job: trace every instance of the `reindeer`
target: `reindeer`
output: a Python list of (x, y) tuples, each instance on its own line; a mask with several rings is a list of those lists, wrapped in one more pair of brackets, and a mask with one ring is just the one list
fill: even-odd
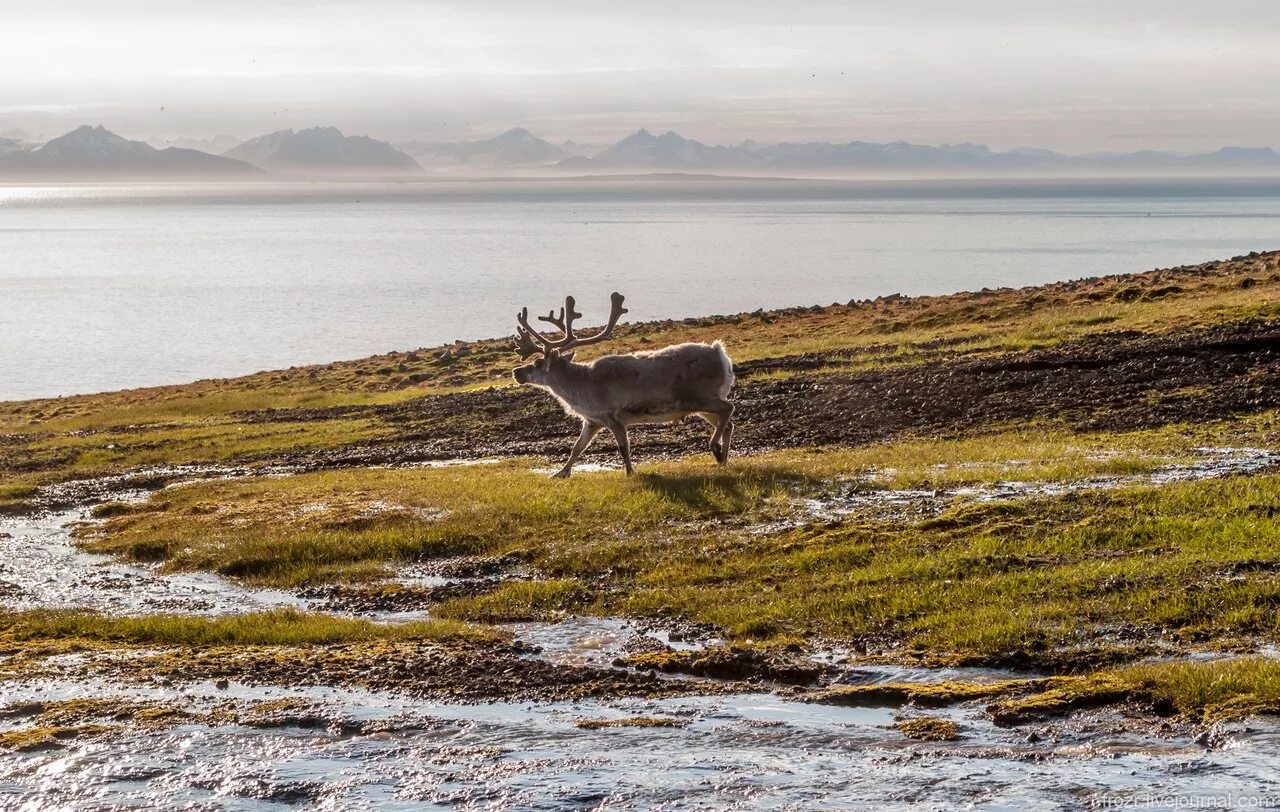
[(518, 327), (513, 346), (523, 362), (540, 353), (538, 360), (512, 371), (516, 382), (548, 390), (568, 413), (581, 419), (581, 432), (563, 467), (552, 477), (569, 478), (572, 467), (602, 428), (608, 428), (616, 439), (628, 476), (633, 473), (628, 430), (630, 425), (674, 422), (695, 414), (714, 428), (709, 447), (720, 466), (727, 464), (733, 429), (734, 406), (727, 399), (735, 379), (732, 363), (720, 341), (712, 343), (685, 343), (627, 355), (608, 355), (587, 363), (574, 363), (574, 349), (610, 339), (620, 317), (628, 311), (623, 308), (624, 296), (614, 291), (608, 324), (592, 336), (576, 336), (573, 322), (582, 315), (575, 310), (575, 298), (568, 296), (557, 317), (555, 310), (537, 318), (554, 326), (561, 334), (559, 338), (545, 336), (529, 325), (527, 306), (517, 316)]

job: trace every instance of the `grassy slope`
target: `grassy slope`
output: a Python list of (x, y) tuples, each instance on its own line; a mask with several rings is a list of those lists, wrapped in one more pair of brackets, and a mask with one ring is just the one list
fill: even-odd
[[(183, 385), (36, 401), (0, 403), (0, 502), (24, 498), (39, 484), (163, 463), (253, 461), (303, 449), (339, 447), (375, 437), (394, 441), (398, 426), (377, 416), (259, 423), (251, 413), (262, 409), (316, 408), (401, 402), (444, 392), (506, 384), (515, 359), (503, 339), (468, 345), (467, 354), (443, 362), (439, 348)], [(1249, 317), (1280, 315), (1280, 253), (1232, 261), (1024, 289), (902, 299), (628, 326), (608, 351), (637, 349), (681, 341), (724, 339), (737, 363), (815, 352), (842, 351), (826, 372), (1053, 346), (1079, 336), (1119, 330), (1162, 331)]]
[[(1043, 428), (1011, 430), (975, 438), (902, 441), (852, 449), (819, 449), (778, 452), (742, 458), (725, 470), (698, 459), (647, 464), (636, 478), (614, 472), (581, 476), (551, 486), (530, 459), (461, 468), (343, 469), (290, 476), (202, 482), (170, 488), (141, 505), (106, 504), (94, 511), (108, 521), (83, 539), (88, 549), (144, 560), (164, 560), (170, 568), (214, 570), (270, 586), (293, 586), (330, 580), (377, 576), (383, 563), (472, 554), (531, 553), (540, 567), (577, 575), (635, 565), (623, 560), (633, 549), (707, 536), (709, 522), (719, 527), (713, 532), (740, 536), (742, 527), (803, 517), (796, 495), (818, 496), (857, 481), (863, 488), (932, 488), (972, 485), (1014, 478), (1051, 482), (1101, 475), (1138, 474), (1183, 458), (1214, 435), (1208, 426), (1197, 431), (1164, 430), (1084, 437)], [(1252, 439), (1269, 436), (1270, 424), (1260, 418), (1247, 426)]]
[[(516, 581), (488, 595), (458, 599), (441, 607), (441, 616), (486, 621), (539, 617), (563, 609), (685, 617), (712, 624), (741, 639), (855, 638), (868, 640), (873, 649), (983, 657), (1093, 642), (1121, 628), (1184, 643), (1275, 634), (1280, 585), (1269, 573), (1279, 567), (1280, 525), (1266, 509), (1280, 502), (1280, 476), (1259, 476), (984, 504), (962, 503), (934, 519), (885, 521), (871, 514), (780, 532), (752, 532), (751, 527), (796, 516), (795, 493), (814, 494), (878, 468), (870, 461), (902, 453), (896, 446), (848, 452), (783, 453), (759, 457), (725, 472), (687, 461), (660, 464), (632, 479), (613, 472), (578, 478), (552, 488), (520, 461), (459, 473), (457, 469), (336, 471), (287, 478), (210, 482), (170, 489), (152, 503), (111, 518), (87, 542), (91, 550), (166, 561), (167, 567), (209, 569), (276, 587), (379, 576), (388, 564), (458, 555), (517, 553), (546, 578), (538, 582)], [(1094, 458), (1085, 444), (1043, 469), (1043, 481), (1142, 469), (1169, 456)], [(944, 481), (975, 483), (1022, 473), (1016, 434), (989, 438), (986, 458), (1003, 446), (1007, 464), (942, 471)], [(922, 463), (893, 473), (895, 484), (916, 487), (937, 485), (936, 460), (964, 452), (967, 441), (918, 441)], [(1129, 449), (1195, 445), (1201, 436), (1166, 431), (1114, 436), (1108, 439)]]

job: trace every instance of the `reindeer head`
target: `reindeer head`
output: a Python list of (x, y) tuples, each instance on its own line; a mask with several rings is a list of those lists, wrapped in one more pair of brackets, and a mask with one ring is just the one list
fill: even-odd
[(543, 335), (529, 325), (527, 306), (517, 316), (518, 326), (513, 345), (523, 361), (535, 355), (542, 356), (532, 363), (513, 370), (513, 376), (518, 383), (539, 386), (548, 386), (556, 370), (562, 369), (572, 363), (575, 348), (600, 342), (610, 338), (619, 318), (628, 311), (623, 307), (624, 295), (614, 292), (611, 297), (611, 312), (607, 325), (596, 334), (582, 337), (575, 335), (573, 322), (583, 314), (575, 312), (575, 299), (571, 296), (566, 297), (565, 304), (558, 314), (553, 310), (537, 319), (553, 325), (562, 333), (561, 337), (554, 338)]

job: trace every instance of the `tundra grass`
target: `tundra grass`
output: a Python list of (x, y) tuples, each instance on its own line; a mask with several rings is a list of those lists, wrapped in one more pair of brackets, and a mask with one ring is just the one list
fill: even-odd
[[(858, 525), (793, 531), (773, 538), (707, 533), (682, 539), (656, 539), (597, 560), (550, 550), (534, 562), (555, 575), (608, 576), (617, 592), (601, 596), (593, 611), (696, 620), (716, 626), (737, 640), (852, 639), (866, 651), (901, 660), (1017, 664), (1071, 670), (1142, 653), (1142, 647), (1115, 647), (1114, 634), (1182, 647), (1233, 643), (1241, 638), (1274, 640), (1278, 632), (1275, 606), (1280, 604), (1280, 561), (1275, 552), (1280, 536), (1273, 506), (1280, 500), (1280, 477), (1262, 476), (968, 507), (910, 526)], [(444, 607), (452, 615), (467, 618), (467, 604)]]
[(30, 476), (14, 476), (16, 477), (0, 478), (0, 516), (10, 513), (17, 513), (27, 509), (31, 500), (38, 492), (38, 479)]
[(445, 618), (464, 618), (468, 621), (490, 623), (540, 621), (554, 621), (568, 611), (590, 603), (592, 596), (582, 585), (570, 579), (553, 579), (532, 581), (514, 581), (503, 585), (493, 592), (453, 600), (438, 609), (436, 615)]
[[(103, 505), (94, 513), (108, 522), (84, 537), (87, 549), (143, 560), (163, 560), (170, 569), (207, 569), (265, 585), (288, 587), (334, 580), (354, 580), (386, 574), (385, 565), (450, 556), (537, 550), (547, 566), (571, 576), (643, 555), (654, 556), (686, 537), (701, 538), (718, 525), (738, 527), (804, 516), (796, 498), (844, 488), (937, 488), (1013, 479), (1053, 482), (1100, 475), (1141, 474), (1189, 455), (1198, 435), (1167, 430), (1096, 438), (1018, 428), (974, 439), (884, 443), (859, 449), (791, 451), (741, 458), (725, 469), (692, 460), (647, 464), (639, 475), (628, 479), (619, 472), (581, 474), (565, 482), (551, 482), (521, 459), (493, 465), (416, 469), (346, 469), (284, 477), (202, 482), (168, 488), (140, 505)], [(476, 601), (476, 612), (504, 597), (504, 592)]]
[(889, 705), (898, 706), (908, 704), (923, 708), (941, 707), (978, 700), (1024, 693), (1051, 683), (1051, 679), (1020, 679), (977, 683), (958, 681), (930, 682), (894, 682), (852, 685), (839, 684), (802, 694), (804, 701), (835, 705)]
[(0, 718), (18, 718), (24, 721), (22, 726), (0, 732), (0, 749), (23, 751), (46, 749), (62, 746), (72, 741), (110, 736), (123, 732), (128, 726), (135, 729), (156, 730), (197, 721), (212, 723), (221, 716), (232, 717), (228, 712), (206, 714), (201, 718), (168, 702), (116, 697), (85, 697), (72, 699), (19, 702), (0, 707)]
[(1163, 715), (1176, 715), (1195, 721), (1214, 722), (1231, 720), (1259, 714), (1280, 715), (1280, 662), (1257, 656), (1209, 661), (1158, 662), (1104, 671), (1080, 677), (1052, 679), (1042, 692), (1003, 699), (992, 704), (989, 710), (998, 724), (1013, 724), (1064, 715), (1079, 709), (1121, 703), (1133, 703), (1148, 707)]
[(677, 718), (665, 717), (637, 716), (611, 719), (581, 719), (574, 722), (575, 726), (582, 729), (591, 730), (626, 728), (676, 728), (686, 726), (689, 721)]
[(448, 620), (417, 621), (401, 624), (379, 624), (364, 620), (282, 609), (224, 617), (209, 617), (161, 614), (130, 617), (112, 617), (70, 610), (40, 610), (0, 613), (0, 648), (22, 648), (24, 644), (54, 641), (71, 641), (90, 644), (152, 646), (320, 646), (359, 642), (419, 640), (444, 643), (504, 640), (505, 635), (496, 630)]
[(948, 652), (997, 658), (1106, 642), (1119, 630), (1186, 645), (1245, 637), (1274, 639), (1278, 629), (1274, 607), (1280, 604), (1280, 526), (1272, 506), (1280, 503), (1280, 477), (1269, 475), (962, 507), (940, 517), (902, 528), (861, 525), (795, 531), (778, 537), (705, 544), (641, 572), (617, 609), (640, 614), (685, 616), (713, 624), (738, 637), (817, 636), (863, 639), (901, 656)]
[(468, 554), (557, 549), (567, 554), (576, 549), (588, 559), (601, 559), (611, 545), (631, 546), (652, 531), (713, 518), (744, 519), (771, 503), (789, 501), (789, 488), (777, 471), (766, 469), (728, 473), (705, 466), (699, 475), (674, 477), (655, 472), (630, 481), (620, 474), (580, 477), (559, 488), (523, 461), (495, 465), (408, 470), (350, 469), (286, 477), (194, 483), (161, 491), (143, 509), (108, 519), (102, 529), (86, 538), (87, 549), (164, 562), (171, 569), (207, 569), (269, 586), (290, 586), (334, 580), (356, 580), (378, 574), (371, 566)]
[(800, 696), (806, 701), (842, 705), (888, 704), (930, 708), (994, 699), (986, 708), (998, 724), (1013, 725), (1066, 715), (1076, 710), (1116, 704), (1132, 704), (1164, 716), (1178, 716), (1190, 721), (1219, 722), (1259, 714), (1280, 715), (1280, 661), (1259, 657), (1239, 657), (1203, 661), (1161, 661), (1101, 670), (1085, 675), (975, 683), (952, 682), (936, 683), (890, 683), (875, 685), (840, 685), (814, 690)]
[(1117, 677), (1134, 685), (1135, 690), (1165, 702), (1180, 714), (1213, 720), (1235, 718), (1257, 713), (1280, 714), (1280, 661), (1264, 658), (1246, 657), (1210, 662), (1171, 662), (1140, 665), (1118, 671)]
[(94, 724), (66, 726), (41, 726), (0, 732), (0, 750), (8, 750), (22, 752), (54, 748), (72, 740), (105, 737), (119, 732), (119, 726)]
[(387, 435), (391, 429), (368, 420), (334, 420), (321, 422), (247, 423), (228, 422), (159, 427), (145, 431), (120, 430), (56, 436), (43, 436), (26, 444), (25, 452), (31, 465), (54, 465), (63, 477), (86, 477), (113, 471), (123, 471), (148, 466), (245, 460), (317, 448), (338, 447)]
[(908, 738), (929, 741), (954, 741), (961, 738), (961, 729), (958, 723), (953, 721), (934, 717), (920, 717), (899, 722), (896, 726), (901, 733)]

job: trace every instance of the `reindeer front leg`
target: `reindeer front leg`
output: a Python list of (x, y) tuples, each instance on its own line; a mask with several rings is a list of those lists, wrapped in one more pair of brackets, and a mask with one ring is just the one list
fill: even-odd
[(579, 438), (572, 449), (569, 457), (561, 470), (554, 474), (552, 478), (569, 478), (571, 470), (576, 461), (589, 445), (602, 427), (590, 421), (583, 419)]

